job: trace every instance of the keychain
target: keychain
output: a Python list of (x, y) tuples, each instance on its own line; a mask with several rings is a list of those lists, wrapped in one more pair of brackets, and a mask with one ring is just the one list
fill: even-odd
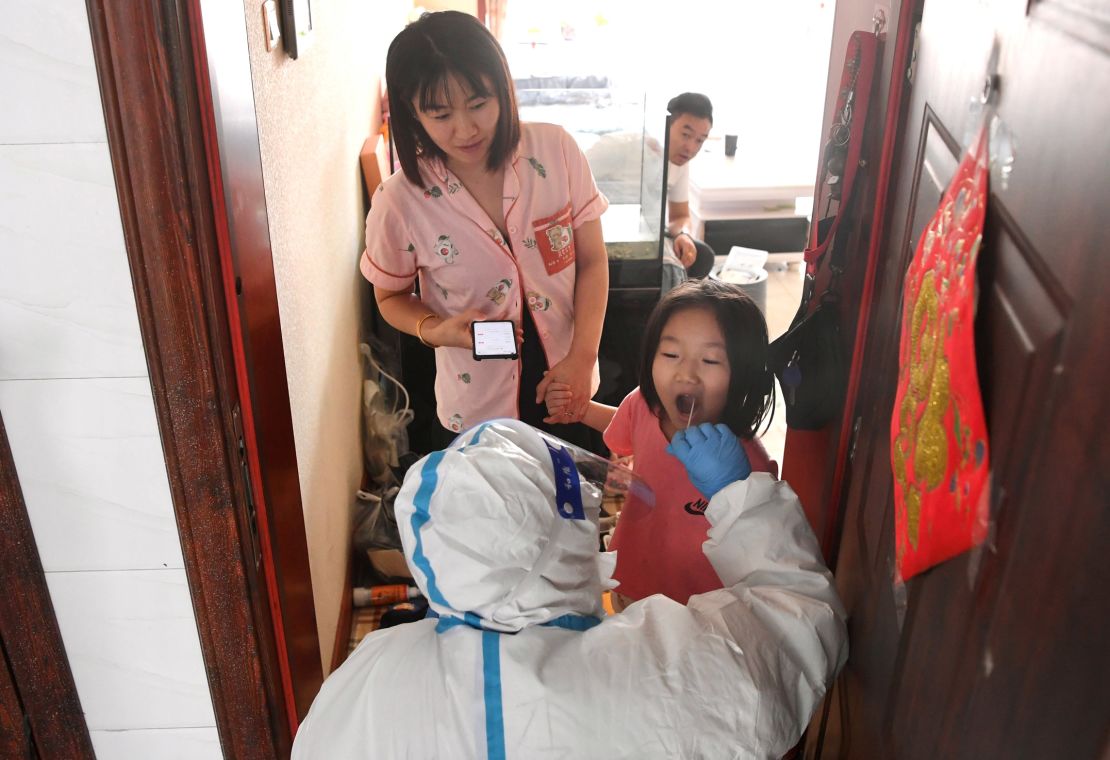
[(860, 51), (857, 43), (852, 57), (846, 64), (846, 68), (851, 78), (847, 86), (841, 93), (844, 103), (838, 114), (838, 119), (830, 129), (829, 139), (823, 149), (825, 157), (826, 183), (829, 187), (828, 203), (834, 200), (839, 202), (842, 196), (843, 180), (853, 115), (853, 103), (860, 65)]

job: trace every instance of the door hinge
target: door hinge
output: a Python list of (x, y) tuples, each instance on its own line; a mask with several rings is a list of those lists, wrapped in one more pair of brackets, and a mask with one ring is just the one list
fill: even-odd
[(913, 38), (911, 47), (910, 58), (907, 66), (906, 75), (907, 83), (912, 87), (915, 78), (916, 66), (918, 55), (919, 44), (920, 22), (918, 22), (914, 28)]
[(854, 420), (853, 424), (849, 447), (848, 458), (849, 461), (853, 461), (855, 454), (861, 426), (862, 417), (858, 417)]
[(245, 439), (242, 431), (240, 407), (237, 403), (233, 409), (233, 425), (235, 434), (239, 466), (247, 504), (247, 515), (254, 561), (256, 569), (261, 566), (261, 553), (258, 527), (257, 523), (258, 517), (253, 487), (245, 444)]

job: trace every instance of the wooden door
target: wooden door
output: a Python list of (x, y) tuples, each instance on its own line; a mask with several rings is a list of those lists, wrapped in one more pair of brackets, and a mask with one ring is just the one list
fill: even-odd
[[(848, 467), (844, 519), (835, 554), (838, 586), (850, 613), (851, 658), (807, 736), (806, 756), (832, 758), (1087, 758), (1105, 756), (1110, 698), (1110, 513), (1107, 496), (1110, 449), (1106, 444), (1110, 350), (1104, 331), (1109, 318), (1110, 258), (1104, 250), (1110, 228), (1110, 9), (1092, 0), (925, 0), (908, 114), (885, 220), (886, 240), (878, 267), (857, 414), (859, 432)], [(978, 274), (977, 355), (992, 448), (992, 533), (987, 549), (957, 557), (909, 581), (901, 605), (892, 587), (893, 511), (889, 432), (897, 371), (902, 279), (913, 250), (959, 160), (960, 142), (970, 121), (968, 100), (981, 91), (994, 38), (1001, 52), (999, 114), (1015, 137), (1017, 148), (1008, 184), (992, 183)]]
[(55, 614), (2, 419), (0, 417), (0, 575), (5, 587), (0, 596), (0, 759), (35, 760), (39, 758), (63, 758), (75, 760), (92, 760), (95, 755)]
[(7, 656), (0, 641), (0, 757), (13, 758), (33, 758), (37, 756), (32, 746), (24, 712), (18, 698), (18, 694), (15, 688), (14, 677), (7, 663)]

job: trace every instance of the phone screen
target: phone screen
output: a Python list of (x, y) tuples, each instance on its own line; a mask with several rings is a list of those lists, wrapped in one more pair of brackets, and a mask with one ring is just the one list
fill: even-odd
[(517, 350), (513, 323), (507, 320), (499, 321), (476, 321), (472, 323), (473, 343), (473, 354), (475, 359), (498, 358), (517, 358)]

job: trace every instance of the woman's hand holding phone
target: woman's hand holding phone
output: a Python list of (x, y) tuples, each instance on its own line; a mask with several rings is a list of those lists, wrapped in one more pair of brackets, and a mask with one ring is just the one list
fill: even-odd
[[(458, 314), (447, 317), (441, 317), (428, 320), (421, 329), (421, 333), (425, 341), (435, 346), (463, 348), (473, 350), (472, 323), (484, 320), (485, 316), (479, 309), (469, 309)], [(518, 350), (523, 340), (523, 331), (517, 326), (515, 333)]]

